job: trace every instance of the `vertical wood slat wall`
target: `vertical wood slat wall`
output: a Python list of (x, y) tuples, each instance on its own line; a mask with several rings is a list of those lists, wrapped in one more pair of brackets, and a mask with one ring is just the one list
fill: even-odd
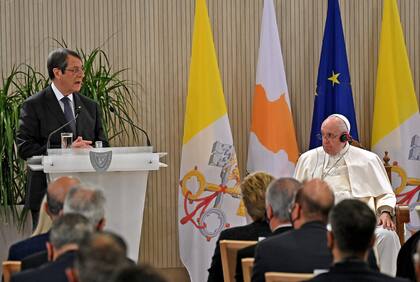
[[(0, 0), (0, 71), (4, 77), (14, 65), (27, 62), (46, 74), (45, 63), (47, 53), (58, 45), (51, 38), (66, 40), (69, 47), (87, 50), (100, 46), (106, 50), (115, 70), (129, 68), (124, 74), (125, 78), (138, 82), (135, 88), (139, 124), (149, 132), (156, 150), (170, 153), (164, 160), (170, 167), (151, 174), (146, 201), (140, 259), (158, 267), (180, 267), (177, 228), (177, 199), (181, 142), (190, 58), (195, 0)], [(263, 0), (207, 0), (218, 60), (235, 144), (242, 174), (245, 169), (252, 99), (259, 40), (259, 33)], [(277, 17), (291, 102), (300, 150), (305, 151), (308, 145), (319, 58), (328, 0), (274, 0), (277, 11)], [(340, 2), (360, 137), (363, 144), (368, 145), (370, 140), (379, 36), (381, 26), (382, 0), (341, 0)], [(399, 7), (412, 73), (418, 98), (420, 89), (420, 5), (418, 0), (399, 0)], [(123, 145), (136, 145), (128, 136), (126, 141)]]

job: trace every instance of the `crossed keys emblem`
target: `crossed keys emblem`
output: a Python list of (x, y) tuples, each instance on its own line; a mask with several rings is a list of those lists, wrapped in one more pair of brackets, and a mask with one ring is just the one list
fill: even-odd
[[(235, 198), (240, 198), (241, 192), (239, 186), (239, 170), (237, 166), (236, 154), (232, 145), (226, 144), (216, 141), (213, 145), (209, 161), (209, 166), (221, 167), (220, 180), (220, 184), (216, 184), (207, 182), (204, 174), (200, 171), (196, 165), (193, 169), (186, 173), (180, 182), (180, 186), (184, 197), (184, 206), (185, 216), (180, 220), (181, 224), (192, 223), (194, 227), (198, 229), (203, 236), (209, 241), (220, 233), (224, 227), (231, 226), (227, 222), (225, 212), (220, 208), (223, 200), (223, 195), (227, 194)], [(187, 186), (194, 182), (198, 188), (194, 194)], [(238, 209), (238, 215), (244, 215), (244, 207), (241, 200)], [(206, 192), (211, 192), (211, 194), (206, 196), (201, 195)], [(228, 187), (228, 184), (233, 180), (233, 186)], [(192, 205), (192, 211), (188, 210)], [(211, 202), (213, 205), (209, 208)]]

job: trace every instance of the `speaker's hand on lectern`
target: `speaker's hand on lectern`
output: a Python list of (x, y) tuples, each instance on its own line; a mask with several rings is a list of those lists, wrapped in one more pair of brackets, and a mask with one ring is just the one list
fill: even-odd
[(92, 148), (91, 143), (92, 145), (92, 141), (86, 140), (82, 140), (84, 139), (80, 136), (72, 143), (71, 147), (74, 148)]

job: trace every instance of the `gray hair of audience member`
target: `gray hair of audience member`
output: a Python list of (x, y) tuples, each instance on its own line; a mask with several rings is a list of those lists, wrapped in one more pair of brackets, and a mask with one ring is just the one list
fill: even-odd
[(113, 275), (120, 269), (129, 265), (129, 262), (126, 256), (126, 245), (123, 239), (119, 236), (113, 233), (107, 232), (97, 232), (82, 242), (79, 248), (79, 250), (76, 256), (75, 265), (79, 278), (79, 282), (105, 282), (112, 281)]
[(113, 282), (140, 282), (144, 281), (151, 282), (164, 282), (167, 280), (160, 276), (155, 269), (149, 266), (144, 265), (140, 266), (136, 265), (137, 266), (131, 266), (125, 267), (117, 272), (112, 281)]
[(93, 227), (86, 217), (79, 214), (69, 213), (58, 218), (53, 222), (49, 237), (51, 244), (57, 249), (59, 249), (65, 245), (70, 244), (76, 244), (78, 245), (93, 232)]
[(277, 218), (281, 220), (289, 220), (290, 208), (294, 201), (297, 192), (303, 185), (297, 180), (293, 178), (280, 178), (270, 183), (267, 189), (266, 196), (266, 205), (270, 205), (273, 211), (273, 215)]
[(64, 203), (64, 209), (63, 207), (64, 214), (69, 213), (78, 213), (84, 215), (96, 228), (102, 219), (103, 221), (105, 214), (105, 198), (103, 192), (99, 190), (93, 190), (83, 187), (79, 188), (74, 188), (69, 191), (66, 196)]
[(377, 222), (374, 212), (364, 203), (355, 199), (346, 199), (337, 204), (331, 211), (329, 216), (329, 220), (336, 243), (339, 250), (349, 256), (352, 256), (366, 252), (371, 245), (373, 238)]

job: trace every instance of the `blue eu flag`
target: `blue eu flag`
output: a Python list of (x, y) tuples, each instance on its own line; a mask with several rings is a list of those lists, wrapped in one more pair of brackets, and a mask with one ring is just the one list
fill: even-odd
[(351, 126), (350, 134), (354, 139), (358, 140), (357, 126), (356, 122), (352, 92), (343, 31), (338, 0), (328, 0), (328, 9), (320, 61), (318, 73), (316, 96), (315, 96), (310, 144), (310, 149), (317, 147), (321, 145), (320, 130), (321, 125), (325, 118), (332, 114), (337, 113), (346, 116), (350, 122)]

